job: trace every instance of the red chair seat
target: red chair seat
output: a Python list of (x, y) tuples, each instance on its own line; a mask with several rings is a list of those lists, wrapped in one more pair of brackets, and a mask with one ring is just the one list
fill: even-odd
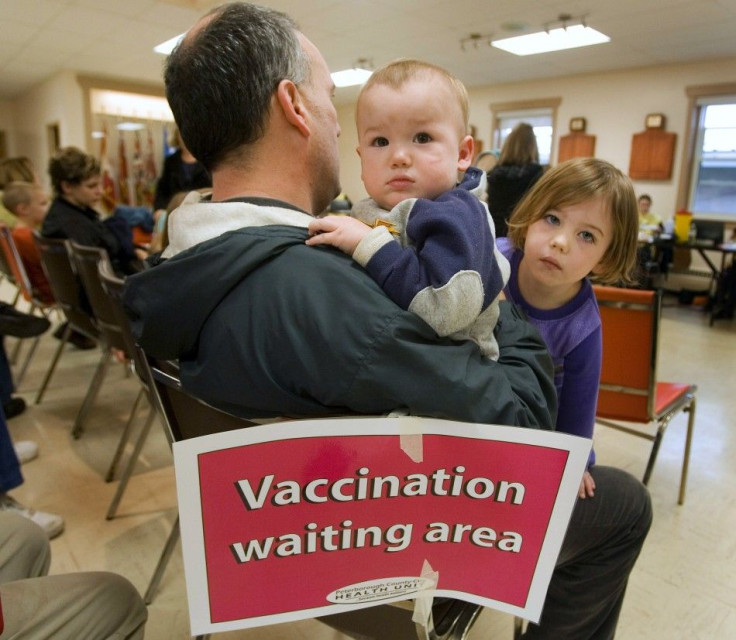
[(654, 410), (656, 416), (666, 412), (668, 408), (675, 404), (685, 396), (691, 389), (692, 385), (683, 383), (657, 382), (656, 387), (656, 392)]

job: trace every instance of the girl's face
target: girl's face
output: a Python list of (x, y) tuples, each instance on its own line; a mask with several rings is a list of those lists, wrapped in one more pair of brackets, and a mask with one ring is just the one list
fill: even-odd
[(600, 197), (584, 202), (549, 210), (538, 220), (528, 227), (524, 247), (524, 262), (527, 275), (533, 278), (538, 284), (548, 288), (573, 288), (577, 289), (581, 280), (597, 269), (612, 239), (613, 231), (613, 223), (611, 214), (605, 202)]

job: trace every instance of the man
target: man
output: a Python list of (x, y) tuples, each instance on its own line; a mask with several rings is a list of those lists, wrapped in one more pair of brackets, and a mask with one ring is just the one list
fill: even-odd
[[(393, 304), (362, 269), (335, 249), (305, 246), (308, 224), (339, 192), (337, 139), (340, 132), (331, 96), (334, 89), (325, 61), (315, 47), (284, 14), (239, 2), (217, 8), (196, 23), (170, 58), (165, 72), (167, 95), (183, 139), (214, 178), (211, 200), (192, 193), (170, 217), (170, 244), (160, 265), (128, 279), (125, 298), (140, 345), (156, 358), (179, 358), (184, 388), (214, 405), (241, 416), (321, 416), (354, 413), (381, 414), (401, 407), (413, 414), (460, 420), (547, 428), (554, 423), (556, 401), (548, 356), (538, 335), (510, 304), (503, 301), (496, 333), (500, 354), (497, 362), (482, 358), (476, 344), (440, 338), (421, 319)], [(626, 583), (649, 526), (651, 513), (647, 491), (629, 475), (612, 470), (614, 478), (575, 511), (552, 583), (541, 626), (528, 630), (528, 638), (612, 638)]]

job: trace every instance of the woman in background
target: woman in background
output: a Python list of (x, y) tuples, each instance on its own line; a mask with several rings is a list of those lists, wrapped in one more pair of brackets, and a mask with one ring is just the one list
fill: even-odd
[(154, 200), (154, 210), (158, 212), (166, 209), (173, 196), (179, 192), (186, 192), (207, 188), (212, 186), (211, 178), (201, 163), (190, 153), (176, 129), (172, 137), (172, 145), (179, 148), (165, 159), (161, 174), (157, 182)]
[(539, 155), (535, 136), (531, 125), (522, 122), (515, 126), (504, 142), (498, 162), (488, 174), (488, 206), (495, 225), (496, 237), (503, 237), (507, 235), (507, 222), (514, 208), (521, 198), (543, 173), (543, 168), (539, 163)]

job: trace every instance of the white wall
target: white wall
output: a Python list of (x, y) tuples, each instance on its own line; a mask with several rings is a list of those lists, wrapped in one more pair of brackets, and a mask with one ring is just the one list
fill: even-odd
[(12, 104), (8, 101), (0, 101), (0, 129), (5, 135), (6, 153), (8, 157), (16, 155), (14, 148), (14, 125), (12, 115)]
[(50, 155), (47, 131), (47, 126), (55, 124), (59, 126), (61, 146), (73, 145), (85, 149), (85, 134), (83, 93), (74, 72), (65, 71), (60, 73), (13, 101), (14, 141), (13, 154), (28, 156), (35, 165), (42, 183), (48, 187), (49, 183), (46, 169)]
[[(632, 135), (644, 130), (645, 116), (650, 113), (663, 113), (666, 117), (666, 130), (678, 134), (672, 178), (666, 181), (634, 181), (636, 193), (649, 193), (653, 199), (653, 210), (666, 218), (674, 215), (681, 165), (688, 104), (685, 88), (689, 86), (736, 82), (736, 58), (695, 64), (651, 67), (604, 74), (594, 74), (470, 89), (470, 124), (477, 126), (478, 136), (489, 149), (491, 141), (491, 115), (489, 104), (557, 97), (561, 98), (556, 126), (558, 136), (568, 133), (568, 121), (577, 115), (587, 119), (587, 133), (596, 136), (596, 157), (608, 160), (627, 173), (628, 169)], [(341, 128), (341, 161), (343, 190), (354, 200), (365, 196), (360, 177), (360, 166), (354, 149), (357, 143), (354, 121), (354, 106), (346, 106), (339, 109)], [(553, 158), (557, 155), (554, 147)]]

